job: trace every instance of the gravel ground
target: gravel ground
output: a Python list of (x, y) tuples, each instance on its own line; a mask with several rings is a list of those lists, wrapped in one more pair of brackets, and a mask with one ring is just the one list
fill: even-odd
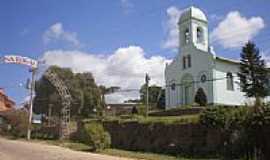
[(14, 140), (10, 140), (2, 138), (0, 138), (0, 160), (131, 160), (131, 159), (115, 157), (112, 156), (102, 155), (91, 153), (81, 152), (77, 151), (73, 151), (69, 149), (45, 144), (35, 143), (23, 141)]

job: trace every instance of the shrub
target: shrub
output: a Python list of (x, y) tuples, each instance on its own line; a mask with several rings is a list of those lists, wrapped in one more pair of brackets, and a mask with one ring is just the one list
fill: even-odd
[(215, 128), (220, 130), (223, 136), (223, 143), (220, 148), (221, 154), (225, 157), (230, 159), (242, 157), (249, 159), (255, 156), (259, 159), (269, 159), (270, 157), (269, 151), (270, 141), (268, 137), (270, 129), (270, 106), (257, 106), (249, 108), (248, 106), (235, 108), (231, 107), (215, 107), (206, 109), (200, 116), (200, 121), (204, 126)]
[(199, 104), (201, 106), (206, 106), (207, 102), (207, 98), (202, 88), (199, 88), (195, 96), (195, 102)]
[(132, 114), (138, 114), (138, 110), (136, 106), (133, 106), (132, 110)]
[(12, 135), (14, 135), (16, 137), (25, 137), (27, 132), (28, 122), (28, 116), (27, 112), (21, 110), (17, 110), (13, 112), (8, 115), (7, 116), (8, 121), (11, 126), (11, 131)]
[(200, 118), (200, 122), (204, 125), (208, 127), (217, 129), (221, 132), (222, 136), (222, 143), (220, 147), (221, 147), (219, 151), (224, 156), (222, 157), (232, 159), (235, 158), (239, 158), (239, 156), (244, 155), (244, 149), (243, 149), (246, 145), (247, 140), (245, 134), (245, 129), (243, 126), (245, 119), (247, 115), (248, 111), (247, 107), (237, 107), (239, 108), (229, 107), (218, 106), (216, 107), (207, 108), (207, 109), (201, 113)]
[(138, 114), (141, 115), (145, 116), (146, 114), (146, 106), (144, 105), (139, 105), (138, 108)]
[(247, 139), (246, 145), (245, 147), (247, 148), (250, 155), (254, 154), (257, 155), (258, 159), (269, 159), (270, 155), (269, 151), (270, 141), (268, 137), (270, 128), (269, 129), (270, 123), (270, 107), (268, 106), (262, 106), (260, 107), (253, 107), (248, 113), (244, 122), (245, 131)]
[(80, 135), (80, 141), (92, 147), (93, 151), (97, 151), (105, 149), (110, 147), (111, 143), (111, 139), (109, 133), (105, 131), (102, 124), (96, 121), (91, 121), (91, 122), (84, 124)]

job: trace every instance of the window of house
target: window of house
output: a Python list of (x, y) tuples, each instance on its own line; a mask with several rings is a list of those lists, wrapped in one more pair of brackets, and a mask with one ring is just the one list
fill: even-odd
[(226, 79), (227, 83), (227, 90), (234, 90), (233, 76), (232, 73), (228, 72), (230, 73), (227, 73)]
[(184, 36), (185, 40), (185, 43), (188, 44), (190, 40), (190, 34), (189, 29), (186, 29), (185, 32)]
[(197, 42), (199, 43), (203, 43), (204, 41), (203, 29), (200, 27), (198, 27), (197, 30)]
[(186, 67), (186, 57), (184, 56), (182, 60), (183, 62), (183, 69), (187, 68)]
[(191, 56), (189, 55), (187, 57), (188, 65), (189, 69), (191, 66)]
[(171, 90), (173, 90), (174, 91), (176, 87), (176, 85), (177, 84), (173, 83), (171, 85)]

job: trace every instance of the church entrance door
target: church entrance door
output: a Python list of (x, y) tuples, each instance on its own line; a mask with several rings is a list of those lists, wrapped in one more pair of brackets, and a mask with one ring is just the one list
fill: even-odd
[(187, 104), (191, 104), (192, 102), (191, 103), (192, 95), (191, 86), (185, 86), (184, 91), (184, 102), (187, 106)]
[(183, 84), (182, 89), (182, 104), (186, 105), (191, 104), (192, 104), (193, 100), (193, 92), (194, 88), (193, 83), (193, 79), (192, 75), (188, 74), (185, 74), (182, 79), (181, 82)]

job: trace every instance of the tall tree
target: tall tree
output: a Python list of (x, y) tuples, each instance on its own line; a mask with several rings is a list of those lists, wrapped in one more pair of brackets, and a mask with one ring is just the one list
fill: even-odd
[[(149, 89), (149, 103), (151, 104), (155, 104), (159, 101), (158, 100), (162, 94), (162, 88), (160, 86), (152, 85), (153, 86), (149, 86), (148, 91)], [(145, 83), (142, 87), (141, 85), (140, 92), (140, 99), (142, 103), (145, 103), (146, 101), (146, 86)]]
[[(70, 69), (66, 68), (62, 68), (55, 66), (51, 66), (49, 69), (54, 71), (59, 77), (65, 83), (69, 90), (72, 97), (71, 116), (77, 116), (79, 115), (83, 117), (88, 117), (92, 113), (94, 113), (94, 107), (97, 111), (101, 111), (101, 94), (100, 90), (96, 84), (94, 79), (91, 73), (80, 73), (74, 74)], [(54, 116), (59, 116), (62, 107), (61, 98), (58, 93), (54, 86), (46, 79), (43, 75), (36, 83), (36, 89), (35, 87), (36, 95), (34, 102), (34, 107), (33, 109), (35, 113), (48, 115), (49, 109), (50, 107), (51, 115)]]
[(248, 97), (252, 97), (256, 98), (256, 104), (260, 104), (260, 99), (266, 96), (267, 96), (268, 92), (267, 81), (268, 83), (267, 75), (267, 71), (266, 67), (265, 62), (262, 58), (259, 53), (259, 50), (254, 43), (249, 41), (242, 49), (242, 53), (240, 54), (241, 58), (241, 62), (239, 75), (241, 83), (242, 91), (246, 93), (244, 94)]

